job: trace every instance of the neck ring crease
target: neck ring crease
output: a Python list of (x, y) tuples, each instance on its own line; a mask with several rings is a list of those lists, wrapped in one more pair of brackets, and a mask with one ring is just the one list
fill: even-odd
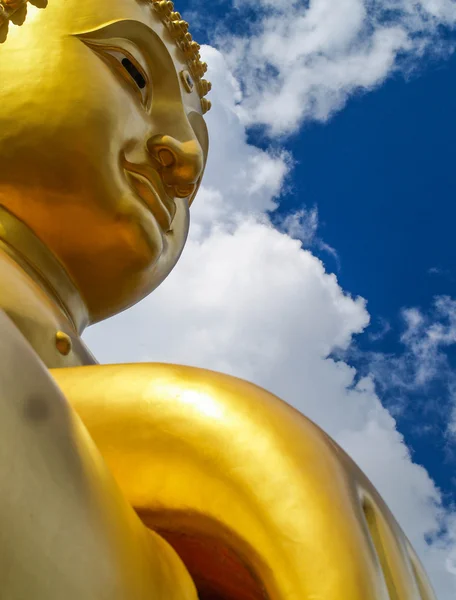
[(89, 318), (87, 309), (76, 286), (62, 265), (54, 255), (26, 224), (15, 216), (4, 206), (0, 205), (0, 248), (4, 251), (33, 279), (58, 306), (70, 323), (75, 332), (81, 334), (89, 322)]

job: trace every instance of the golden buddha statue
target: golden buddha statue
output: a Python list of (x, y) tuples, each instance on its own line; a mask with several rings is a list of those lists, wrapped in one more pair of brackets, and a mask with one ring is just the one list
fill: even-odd
[(0, 598), (7, 600), (190, 600), (198, 597), (202, 600), (432, 600), (433, 594), (412, 547), (374, 488), (346, 454), (314, 424), (270, 393), (236, 378), (194, 368), (160, 364), (98, 366), (80, 338), (85, 327), (131, 306), (157, 287), (175, 266), (186, 240), (190, 207), (200, 183), (209, 145), (203, 115), (210, 107), (199, 48), (170, 1), (151, 0), (0, 0), (0, 391)]

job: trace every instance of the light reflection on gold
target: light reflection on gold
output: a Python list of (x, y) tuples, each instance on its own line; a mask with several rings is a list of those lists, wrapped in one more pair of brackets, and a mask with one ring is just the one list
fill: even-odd
[(179, 401), (183, 404), (192, 406), (200, 413), (207, 417), (215, 419), (219, 419), (223, 417), (223, 411), (214, 398), (207, 394), (199, 391), (183, 390), (178, 395)]

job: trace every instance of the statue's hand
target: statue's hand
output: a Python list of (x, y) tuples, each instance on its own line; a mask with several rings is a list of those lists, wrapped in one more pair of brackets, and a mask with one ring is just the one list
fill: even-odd
[(54, 371), (53, 375), (87, 427), (125, 495), (147, 525), (164, 535), (181, 555), (197, 585), (200, 598), (294, 600), (430, 600), (434, 597), (411, 546), (373, 486), (342, 450), (317, 427), (279, 399), (254, 385), (221, 374), (184, 367), (146, 365), (100, 366)]

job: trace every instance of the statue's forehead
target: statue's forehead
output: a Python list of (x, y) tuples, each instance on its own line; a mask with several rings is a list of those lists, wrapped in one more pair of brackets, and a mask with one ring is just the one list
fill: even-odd
[(30, 4), (28, 10), (31, 16), (26, 19), (37, 19), (41, 26), (45, 27), (50, 35), (74, 35), (86, 31), (95, 30), (116, 21), (127, 20), (134, 20), (142, 22), (163, 37), (164, 27), (157, 13), (153, 10), (152, 3), (147, 0), (49, 0), (44, 11)]
[[(159, 22), (159, 19), (152, 9), (152, 2), (148, 0), (48, 0), (44, 12), (54, 23), (57, 27), (59, 22), (61, 27), (70, 30), (74, 28), (78, 29), (85, 24), (95, 27), (111, 21), (126, 18), (144, 19), (150, 22)], [(40, 12), (40, 9), (29, 4), (29, 11)]]
[[(128, 39), (133, 28), (128, 26), (129, 22), (141, 23), (157, 35), (172, 60), (177, 74), (187, 68), (185, 57), (167, 31), (163, 21), (153, 8), (153, 3), (149, 0), (49, 0), (44, 11), (30, 4), (27, 20), (39, 26), (39, 30), (45, 29), (45, 38), (58, 37), (77, 36), (94, 31), (100, 31), (112, 24), (118, 23), (117, 30), (122, 32)], [(189, 109), (201, 112), (201, 99), (195, 88), (194, 93), (186, 95), (185, 102)]]

